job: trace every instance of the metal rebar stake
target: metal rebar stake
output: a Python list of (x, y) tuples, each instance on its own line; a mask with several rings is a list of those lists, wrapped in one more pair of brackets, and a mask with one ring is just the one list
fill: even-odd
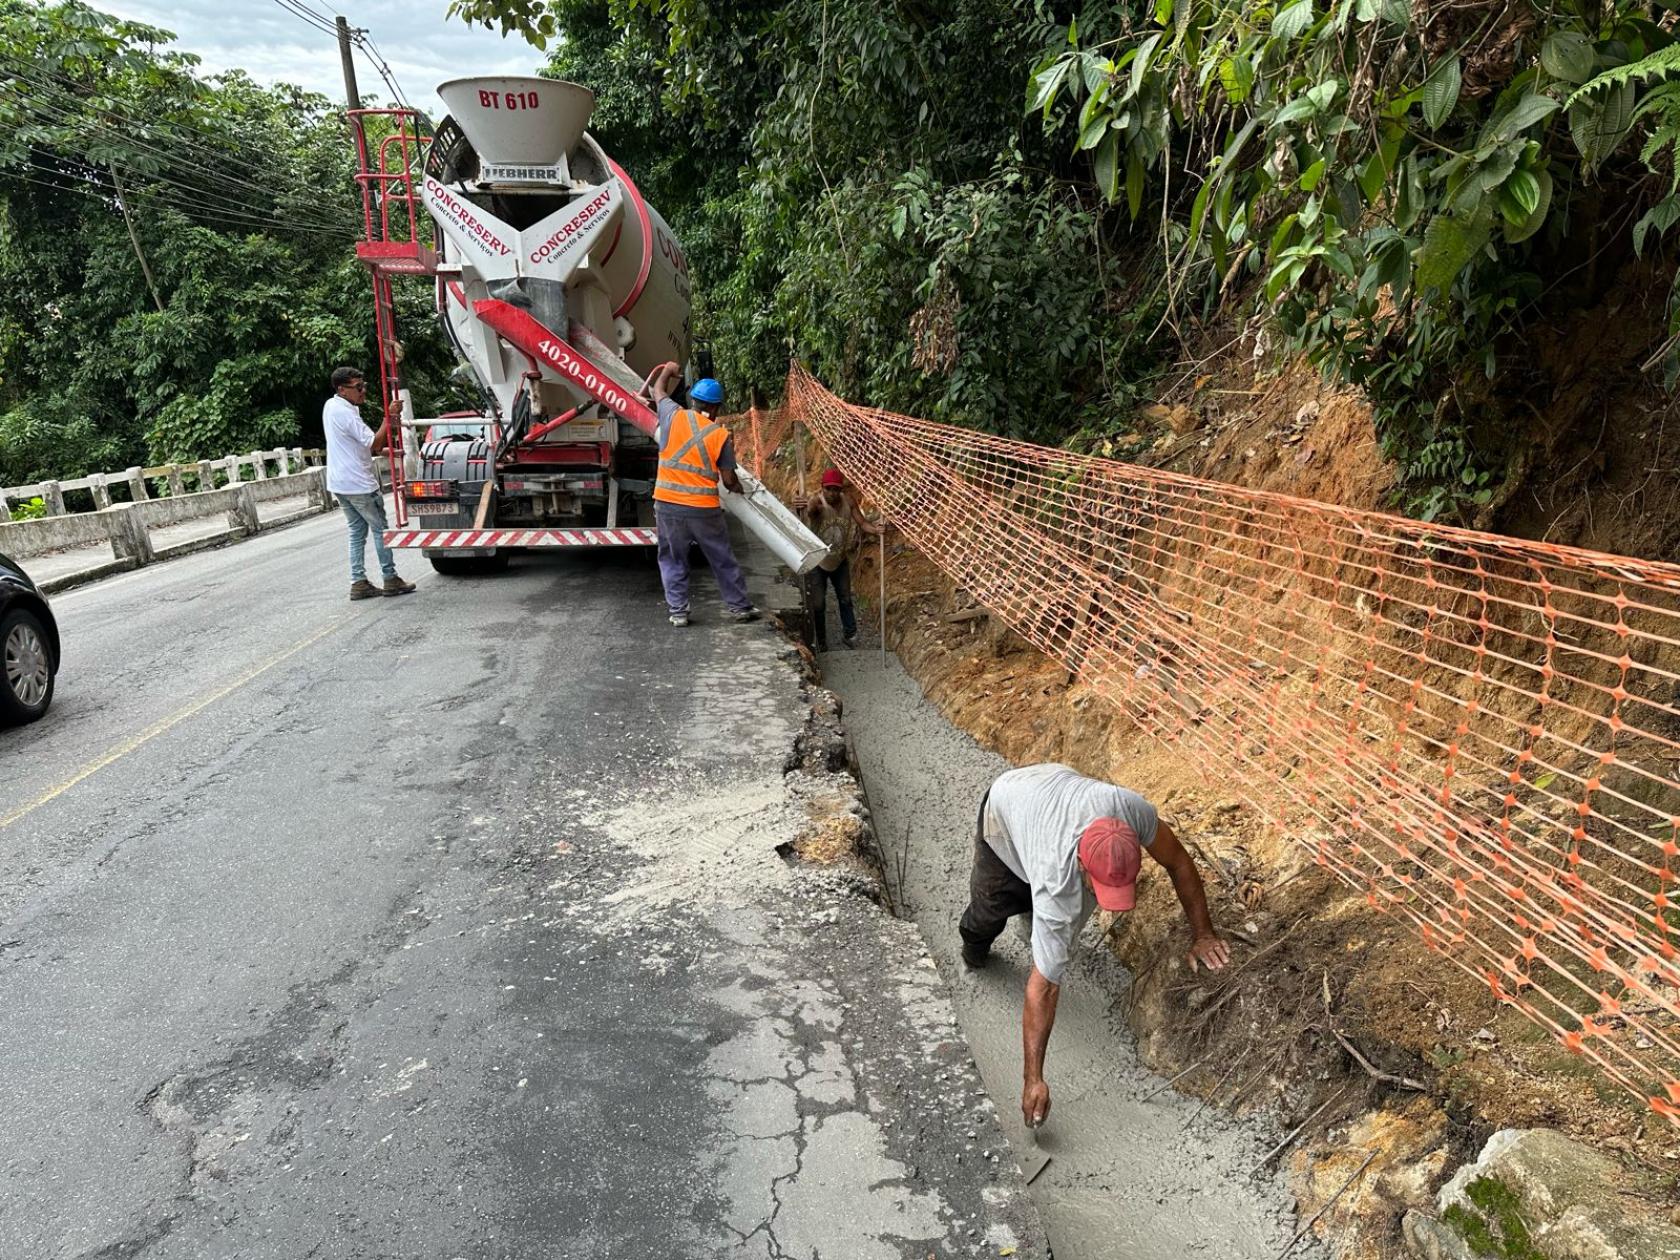
[(881, 663), (884, 670), (886, 668), (887, 646), (887, 620), (885, 558), (885, 526), (878, 536), (879, 552), (878, 568), (879, 572), (880, 637)]

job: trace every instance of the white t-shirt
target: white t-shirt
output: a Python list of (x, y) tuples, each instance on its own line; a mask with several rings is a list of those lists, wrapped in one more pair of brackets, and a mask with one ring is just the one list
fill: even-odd
[(1032, 949), (1035, 967), (1052, 983), (1061, 984), (1075, 941), (1097, 904), (1082, 877), (1078, 859), (1079, 840), (1085, 829), (1099, 818), (1116, 818), (1131, 827), (1144, 847), (1154, 844), (1159, 826), (1156, 808), (1135, 792), (1084, 776), (1065, 765), (1050, 763), (1009, 770), (993, 782), (987, 798), (985, 840), (1010, 871), (1030, 886), (1033, 900)]
[(357, 407), (336, 393), (324, 403), (322, 415), (326, 444), (328, 489), (335, 494), (357, 494), (380, 493), (380, 486), (374, 469), (371, 451), (374, 435), (363, 420)]

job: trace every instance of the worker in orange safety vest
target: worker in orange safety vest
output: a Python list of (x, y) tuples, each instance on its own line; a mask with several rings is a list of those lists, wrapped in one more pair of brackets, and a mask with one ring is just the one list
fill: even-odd
[(741, 494), (732, 437), (716, 417), (725, 397), (721, 384), (710, 377), (697, 381), (690, 393), (694, 408), (683, 409), (673, 397), (680, 385), (680, 368), (673, 362), (661, 366), (650, 383), (659, 419), (656, 435), (660, 450), (654, 497), (660, 571), (672, 627), (685, 627), (690, 624), (689, 548), (698, 544), (717, 579), (729, 617), (736, 622), (751, 622), (759, 617), (747, 593), (743, 574), (732, 550), (718, 486)]

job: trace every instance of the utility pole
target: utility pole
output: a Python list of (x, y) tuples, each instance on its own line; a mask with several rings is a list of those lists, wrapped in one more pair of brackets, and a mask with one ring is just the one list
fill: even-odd
[(346, 18), (342, 16), (336, 16), (335, 22), (346, 94), (347, 108), (351, 110), (358, 110), (362, 108), (356, 81), (351, 42), (351, 29)]
[(108, 165), (130, 240), (149, 290), (159, 313), (163, 313), (165, 308), (158, 291), (155, 280), (143, 251), (131, 214), (128, 198), (117, 167), (114, 163)]

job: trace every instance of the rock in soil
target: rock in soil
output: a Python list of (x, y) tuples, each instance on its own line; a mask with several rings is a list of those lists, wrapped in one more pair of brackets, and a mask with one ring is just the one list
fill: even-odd
[(1435, 1217), (1413, 1210), (1404, 1216), (1403, 1233), (1411, 1255), (1429, 1260), (1680, 1260), (1680, 1229), (1669, 1223), (1655, 1178), (1630, 1172), (1614, 1160), (1550, 1129), (1504, 1129), (1490, 1137), (1476, 1163), (1460, 1167), (1439, 1192)]

